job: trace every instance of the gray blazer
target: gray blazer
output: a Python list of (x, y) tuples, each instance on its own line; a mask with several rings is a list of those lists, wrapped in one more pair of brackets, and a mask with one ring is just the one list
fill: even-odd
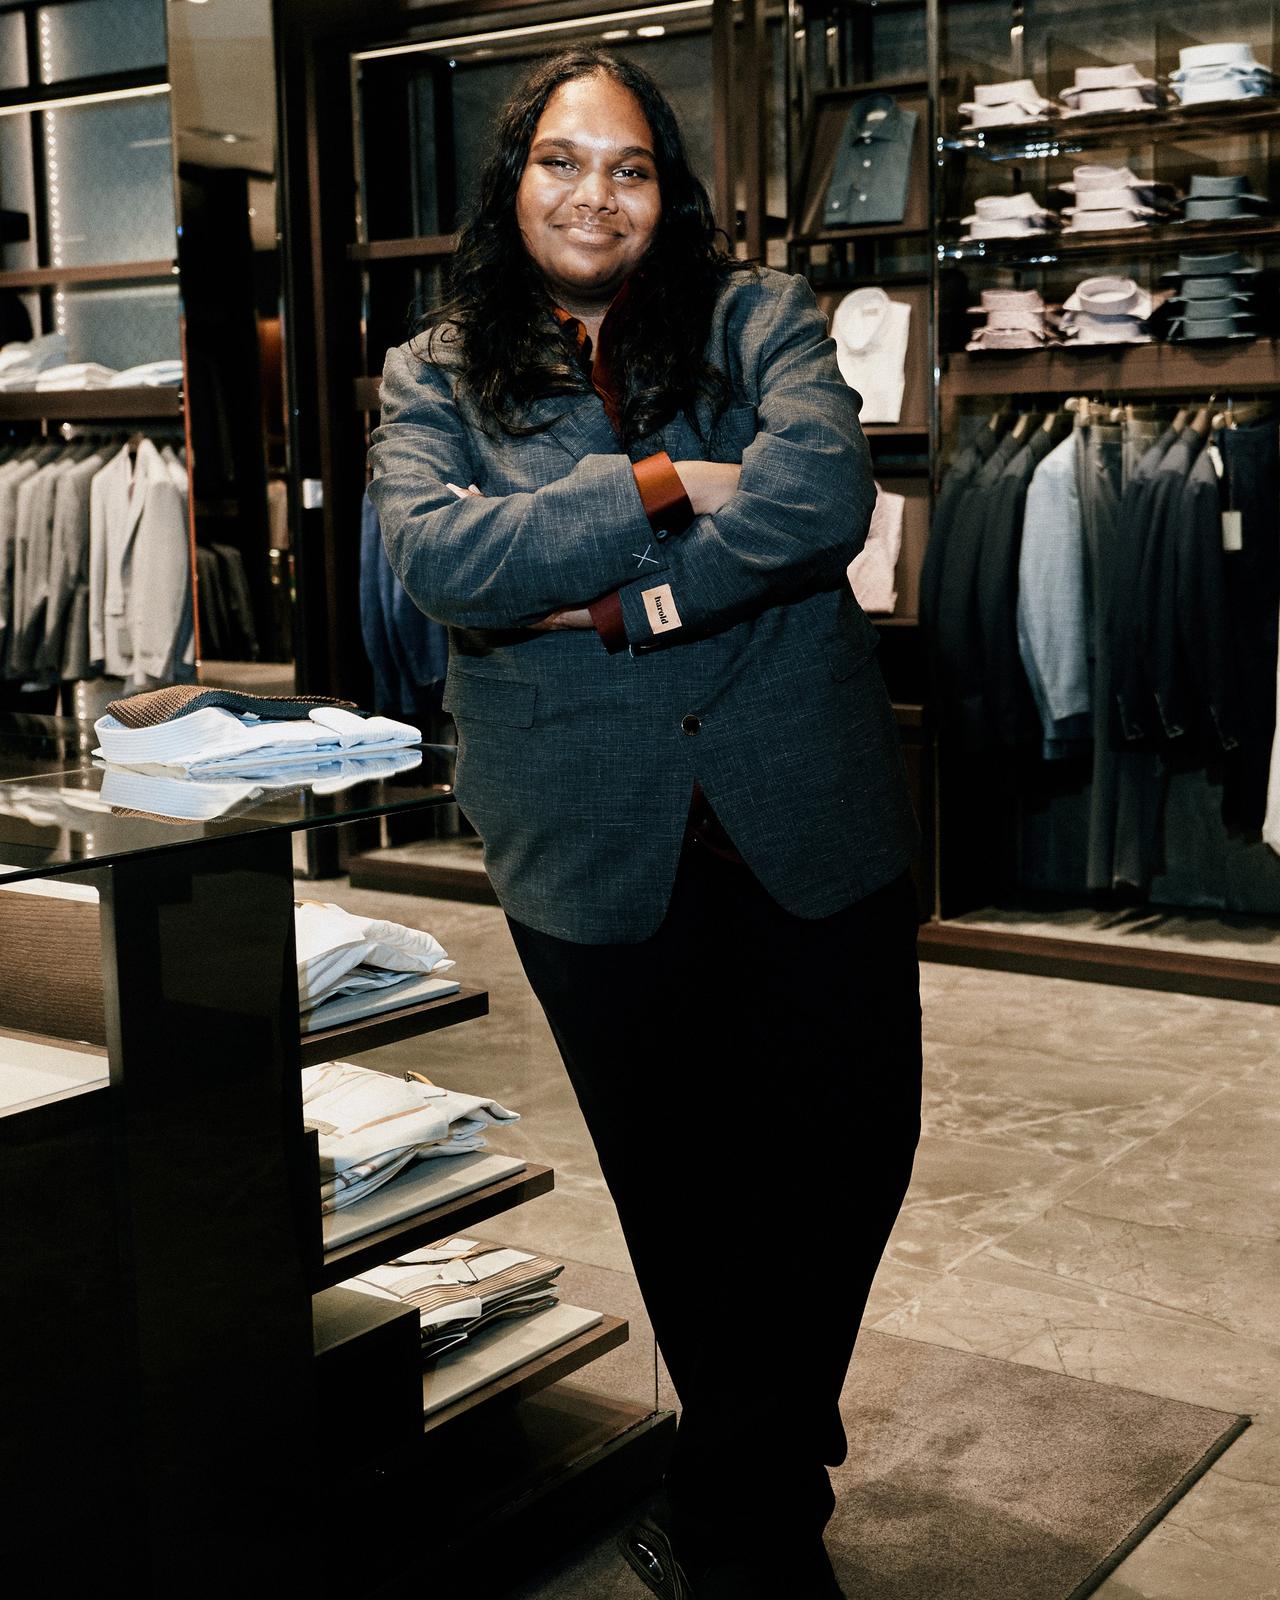
[[(713, 431), (682, 416), (623, 455), (596, 393), (539, 401), (530, 418), (551, 425), (530, 438), (488, 432), (452, 382), (448, 346), (437, 338), (387, 354), (370, 489), (392, 566), (421, 610), (450, 627), (450, 660), (444, 700), (458, 727), (457, 800), (485, 843), (487, 869), (505, 911), (524, 924), (578, 943), (635, 942), (654, 932), (668, 905), (695, 779), (758, 880), (789, 911), (811, 919), (841, 910), (902, 873), (916, 843), (894, 720), (873, 653), (877, 636), (852, 597), (845, 569), (864, 542), (876, 493), (855, 395), (841, 379), (822, 313), (804, 279), (766, 270), (731, 277), (715, 310), (707, 356), (732, 378), (736, 401)], [(740, 489), (721, 510), (667, 539), (649, 527), (630, 464), (663, 448), (672, 458), (741, 462)], [(619, 589), (631, 651), (609, 655), (594, 631), (526, 631), (555, 608), (586, 603)], [(456, 499), (446, 482), (478, 485), (485, 498)]]

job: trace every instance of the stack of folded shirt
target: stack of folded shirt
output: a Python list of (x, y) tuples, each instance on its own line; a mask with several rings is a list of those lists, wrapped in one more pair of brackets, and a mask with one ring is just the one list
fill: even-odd
[(270, 790), (305, 788), (315, 795), (334, 795), (361, 784), (413, 770), (423, 762), (421, 750), (401, 749), (376, 755), (332, 757), (304, 766), (289, 766), (276, 773), (255, 773), (251, 781), (228, 775), (204, 777), (178, 776), (164, 767), (107, 765), (102, 768), (99, 797), (114, 815), (178, 824), (208, 821), (253, 807)]
[(1183, 205), (1185, 221), (1216, 221), (1255, 216), (1273, 209), (1265, 197), (1249, 192), (1246, 174), (1197, 174), (1191, 176), (1189, 189)]
[[(339, 997), (364, 994), (406, 984), (410, 977), (450, 971), (455, 964), (430, 932), (412, 929), (393, 922), (357, 916), (330, 902), (295, 902), (295, 935), (300, 1009), (304, 1014)], [(379, 1009), (387, 1009), (386, 996), (379, 996)], [(456, 993), (456, 983), (443, 986)], [(396, 995), (389, 998), (393, 1006), (400, 997)]]
[(470, 1154), (488, 1147), (483, 1130), (495, 1125), (515, 1123), (520, 1116), (486, 1097), (466, 1095), (439, 1087), (414, 1073), (402, 1079), (349, 1063), (335, 1062), (301, 1071), (304, 1126), (319, 1135), (321, 1214), (344, 1208), (380, 1188), (415, 1160)]
[(67, 359), (67, 342), (64, 334), (56, 333), (39, 337), (27, 343), (17, 342), (4, 345), (0, 350), (0, 391), (32, 389), (39, 375), (49, 369), (64, 365)]
[(108, 386), (116, 375), (115, 370), (93, 362), (85, 362), (55, 366), (42, 370), (35, 379), (34, 388), (39, 391), (100, 389)]
[(1011, 238), (1044, 234), (1061, 226), (1056, 213), (1044, 208), (1031, 193), (1026, 191), (1014, 195), (981, 197), (974, 202), (974, 213), (963, 219), (969, 230), (963, 237), (966, 241)]
[(966, 127), (976, 129), (1037, 122), (1056, 112), (1052, 103), (1041, 95), (1032, 80), (1023, 79), (988, 85), (975, 85), (972, 101), (960, 103), (959, 109), (967, 118)]
[(1146, 324), (1158, 302), (1131, 279), (1112, 276), (1099, 276), (1082, 281), (1064, 305), (1062, 321), (1069, 344), (1080, 345), (1151, 343)]
[(1132, 63), (1122, 65), (1081, 67), (1076, 69), (1075, 82), (1060, 93), (1068, 117), (1121, 111), (1144, 110), (1162, 104), (1163, 96), (1156, 80), (1146, 76)]
[(966, 348), (971, 351), (984, 350), (1021, 350), (1039, 348), (1057, 338), (1048, 317), (1048, 308), (1036, 290), (986, 289), (981, 292), (981, 306), (970, 308), (970, 314), (985, 315), (986, 325), (976, 328)]
[(336, 757), (366, 756), (418, 743), (420, 730), (387, 717), (359, 715), (349, 703), (333, 704), (311, 697), (271, 697), (191, 685), (159, 689), (109, 703), (107, 714), (93, 724), (101, 745), (92, 753), (107, 761), (124, 765), (150, 764), (175, 767), (191, 775), (228, 773), (253, 774), (300, 766), (313, 766)]
[(454, 1239), (411, 1251), (383, 1266), (372, 1268), (341, 1284), (342, 1287), (419, 1308), (423, 1362), (434, 1359), (496, 1321), (535, 1314), (559, 1303), (553, 1285), (564, 1269), (563, 1264), (540, 1255), (480, 1240)]
[(1142, 227), (1170, 217), (1177, 194), (1171, 185), (1137, 177), (1127, 167), (1115, 168), (1099, 164), (1076, 166), (1071, 180), (1056, 187), (1075, 201), (1065, 209), (1068, 232), (1102, 231)]
[(1241, 42), (1226, 42), (1192, 46), (1179, 50), (1179, 69), (1170, 75), (1170, 84), (1183, 106), (1227, 99), (1249, 98), (1274, 94), (1276, 81), (1272, 73), (1257, 61), (1249, 44)]
[(1180, 342), (1194, 342), (1255, 337), (1257, 330), (1257, 288), (1261, 270), (1248, 264), (1240, 252), (1222, 252), (1213, 254), (1179, 256), (1177, 269), (1163, 275), (1162, 281), (1177, 284), (1177, 297), (1173, 303), (1174, 318), (1170, 325), (1169, 337)]
[(183, 362), (179, 359), (165, 359), (141, 364), (118, 373), (111, 380), (110, 387), (157, 386), (170, 386), (182, 384), (183, 378)]

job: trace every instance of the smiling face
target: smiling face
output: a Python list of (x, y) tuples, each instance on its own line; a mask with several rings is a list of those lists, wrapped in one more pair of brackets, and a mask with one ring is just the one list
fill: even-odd
[(557, 303), (575, 314), (588, 315), (606, 306), (649, 248), (661, 216), (661, 202), (651, 129), (636, 98), (609, 76), (597, 73), (562, 84), (550, 97), (536, 127), (516, 198), (516, 219), (526, 246)]

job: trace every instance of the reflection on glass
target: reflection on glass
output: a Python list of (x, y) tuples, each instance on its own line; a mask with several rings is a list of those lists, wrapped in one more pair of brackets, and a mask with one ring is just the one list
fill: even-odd
[(42, 8), (38, 13), (41, 82), (48, 84), (66, 80), (163, 66), (166, 58), (165, 15), (164, 0), (74, 0), (70, 3)]
[(68, 359), (74, 362), (96, 362), (119, 371), (149, 362), (180, 356), (179, 292), (176, 284), (84, 289), (69, 288), (59, 293), (60, 325), (67, 335)]
[(10, 89), (26, 87), (28, 83), (23, 19), (20, 13), (12, 12), (0, 16), (0, 89)]
[(175, 223), (169, 101), (162, 95), (65, 108), (44, 113), (48, 190), (51, 265), (66, 266), (174, 258)]

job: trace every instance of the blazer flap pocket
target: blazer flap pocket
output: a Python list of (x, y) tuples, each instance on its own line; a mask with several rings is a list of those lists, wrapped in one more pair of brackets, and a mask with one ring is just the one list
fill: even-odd
[(834, 680), (842, 681), (851, 677), (862, 667), (877, 647), (878, 637), (872, 624), (860, 616), (860, 628), (841, 632), (826, 641), (826, 653), (830, 671)]
[(448, 673), (442, 705), (444, 710), (465, 718), (517, 727), (529, 727), (533, 724), (537, 690), (537, 684), (451, 667)]

